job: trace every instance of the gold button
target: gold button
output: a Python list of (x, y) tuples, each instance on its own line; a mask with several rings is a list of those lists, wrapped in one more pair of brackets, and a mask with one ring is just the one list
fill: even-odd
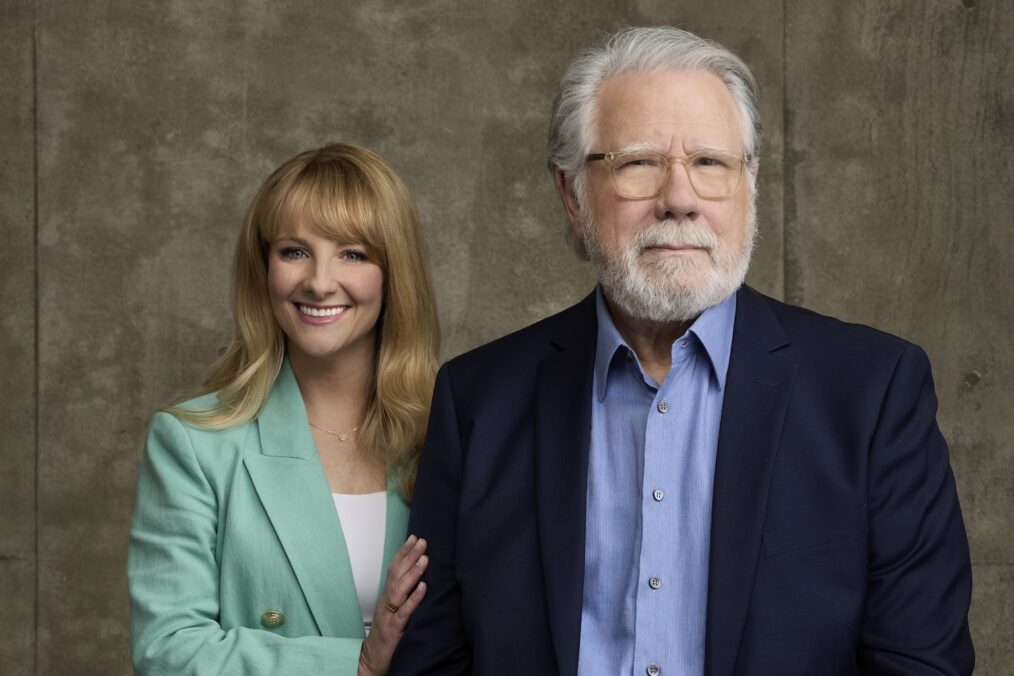
[(261, 623), (264, 627), (271, 628), (275, 628), (284, 624), (285, 618), (284, 614), (279, 611), (271, 610), (264, 613), (261, 617)]

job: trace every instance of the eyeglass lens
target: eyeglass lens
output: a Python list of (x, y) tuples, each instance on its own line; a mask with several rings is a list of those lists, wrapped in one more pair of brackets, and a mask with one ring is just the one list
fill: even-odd
[(667, 178), (669, 164), (682, 163), (685, 168), (695, 192), (702, 198), (719, 198), (728, 196), (737, 188), (742, 170), (742, 160), (734, 155), (721, 153), (694, 154), (685, 158), (668, 159), (664, 155), (650, 152), (619, 153), (612, 161), (612, 170), (616, 188), (620, 194), (633, 198), (647, 198), (656, 195)]

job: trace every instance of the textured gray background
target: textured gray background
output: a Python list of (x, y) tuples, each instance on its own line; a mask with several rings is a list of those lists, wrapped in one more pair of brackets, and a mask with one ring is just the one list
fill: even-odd
[(971, 620), (982, 674), (1007, 674), (1014, 668), (1014, 303), (1006, 260), (1014, 248), (1014, 9), (1007, 0), (743, 0), (530, 0), (382, 2), (87, 0), (63, 3), (3, 0), (0, 9), (0, 286), (3, 367), (0, 373), (0, 603), (0, 670), (5, 674), (129, 674), (124, 557), (144, 427), (153, 410), (193, 386), (230, 333), (227, 270), (244, 207), (269, 170), (296, 152), (335, 139), (378, 149), (399, 171), (419, 201), (435, 278), (446, 357), (537, 319), (581, 297), (590, 287), (590, 273), (566, 250), (560, 235), (563, 216), (544, 166), (544, 136), (551, 94), (566, 62), (582, 47), (623, 25), (673, 23), (721, 41), (747, 58), (761, 83), (766, 134), (761, 177), (763, 238), (750, 281), (766, 293), (902, 335), (926, 347), (935, 365), (941, 425), (949, 440), (972, 549), (975, 583)]

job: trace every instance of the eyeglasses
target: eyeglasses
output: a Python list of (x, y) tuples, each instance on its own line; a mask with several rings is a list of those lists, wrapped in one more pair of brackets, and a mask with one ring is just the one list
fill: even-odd
[(753, 157), (749, 154), (736, 155), (722, 151), (704, 150), (693, 153), (685, 157), (668, 156), (659, 152), (646, 150), (597, 153), (586, 155), (587, 162), (603, 160), (609, 168), (611, 179), (616, 192), (621, 196), (630, 199), (648, 199), (657, 197), (670, 178), (673, 163), (683, 164), (691, 185), (696, 194), (702, 199), (717, 200), (729, 197), (738, 189), (746, 165)]

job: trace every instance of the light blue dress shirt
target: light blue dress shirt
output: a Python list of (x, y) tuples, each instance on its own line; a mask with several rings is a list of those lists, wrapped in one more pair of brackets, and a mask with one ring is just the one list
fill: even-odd
[(578, 673), (582, 676), (628, 674), (696, 676), (703, 675), (712, 493), (719, 427), (736, 310), (735, 294), (701, 314), (686, 333), (672, 344), (672, 367), (660, 386), (642, 370), (636, 355), (616, 330), (600, 288), (597, 294), (598, 333), (594, 374), (587, 501), (585, 565)]

